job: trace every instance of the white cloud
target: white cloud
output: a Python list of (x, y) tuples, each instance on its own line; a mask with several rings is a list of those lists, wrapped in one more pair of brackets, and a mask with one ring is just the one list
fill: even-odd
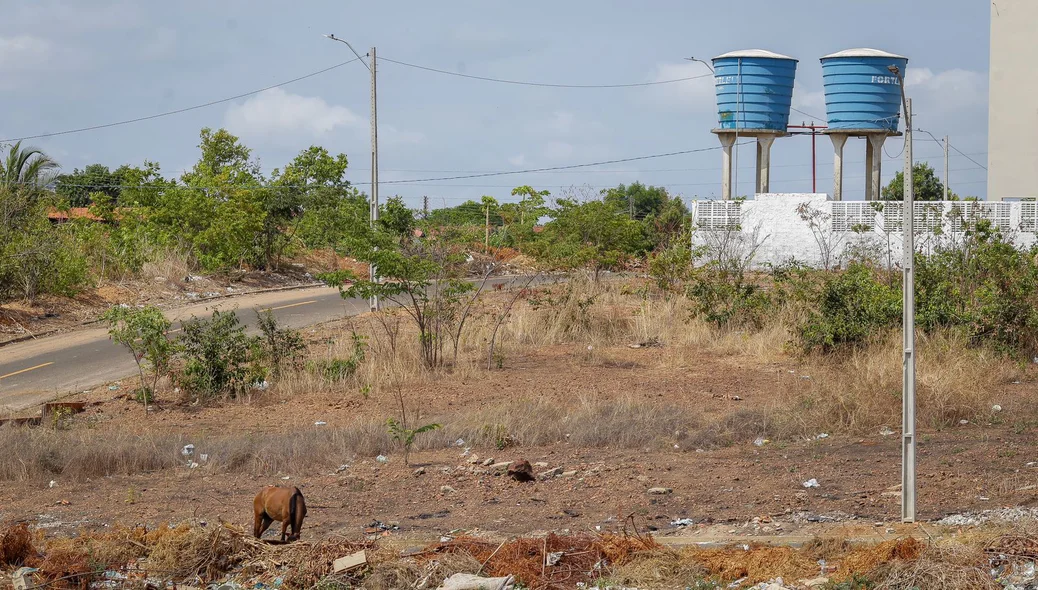
[[(825, 123), (826, 119), (826, 114), (825, 96), (823, 91), (801, 91), (799, 85), (795, 85), (792, 98), (792, 106), (794, 110), (790, 115), (791, 122), (796, 121), (806, 116), (810, 116), (816, 119), (816, 123)], [(803, 111), (797, 114), (796, 110)]]
[(360, 126), (367, 122), (345, 107), (328, 104), (324, 99), (317, 97), (306, 97), (289, 93), (279, 88), (273, 88), (248, 99), (244, 103), (231, 105), (225, 116), (226, 126), (236, 133), (246, 136), (270, 137), (275, 136), (297, 136), (320, 137), (340, 127)]
[(508, 162), (512, 165), (516, 167), (521, 167), (526, 163), (526, 159), (525, 154), (518, 154), (518, 155), (508, 158)]
[(693, 79), (650, 87), (649, 96), (659, 104), (686, 111), (712, 111), (715, 107), (716, 101), (713, 76), (704, 65), (697, 62), (685, 62), (681, 63), (665, 63), (657, 65), (651, 76), (651, 81), (658, 82), (688, 78)]
[(19, 35), (11, 37), (0, 37), (0, 71), (22, 71), (35, 69), (48, 61), (53, 53), (53, 47), (48, 40), (38, 37), (27, 35)]
[(548, 130), (558, 135), (569, 135), (573, 129), (574, 117), (573, 113), (564, 111), (556, 111), (546, 125)]
[(988, 96), (988, 76), (984, 73), (961, 69), (953, 69), (935, 73), (929, 68), (915, 68), (909, 67), (906, 72), (905, 89), (914, 102), (913, 111), (918, 110), (921, 106), (933, 111), (948, 113), (970, 109), (986, 105)]

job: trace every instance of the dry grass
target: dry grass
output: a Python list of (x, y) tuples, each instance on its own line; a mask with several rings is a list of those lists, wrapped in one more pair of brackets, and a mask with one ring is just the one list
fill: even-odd
[[(786, 390), (786, 402), (793, 411), (793, 417), (814, 429), (822, 425), (833, 432), (861, 433), (900, 423), (902, 375), (899, 331), (868, 347), (851, 353), (845, 358), (811, 357), (800, 372), (811, 378), (800, 380), (799, 386)], [(1018, 364), (982, 349), (970, 348), (966, 340), (951, 334), (939, 334), (919, 339), (917, 373), (917, 418), (923, 427), (939, 429), (955, 424), (964, 419), (972, 421), (991, 416), (992, 404), (1001, 404), (1007, 411), (1026, 410), (1027, 402), (1013, 399), (1005, 393), (1007, 386), (1024, 375)]]

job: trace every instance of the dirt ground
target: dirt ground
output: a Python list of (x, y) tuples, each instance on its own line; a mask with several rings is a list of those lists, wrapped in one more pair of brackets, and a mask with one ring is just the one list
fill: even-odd
[[(645, 448), (581, 448), (564, 441), (543, 447), (472, 448), (468, 455), (452, 441), (412, 454), (409, 467), (395, 451), (384, 464), (369, 456), (326, 457), (326, 463), (348, 465), (338, 470), (295, 470), (264, 477), (212, 472), (203, 465), (132, 476), (116, 476), (84, 481), (0, 481), (0, 521), (27, 520), (43, 528), (72, 533), (80, 527), (176, 521), (192, 518), (250, 524), (252, 495), (265, 484), (292, 484), (302, 488), (310, 508), (304, 535), (318, 538), (340, 533), (352, 538), (381, 533), (426, 539), (463, 531), (508, 535), (553, 531), (616, 531), (632, 513), (637, 527), (664, 535), (722, 536), (803, 534), (831, 522), (860, 532), (893, 533), (900, 514), (900, 436), (877, 433), (855, 437), (836, 435), (754, 445), (752, 439), (699, 447), (696, 440), (677, 438)], [(767, 405), (774, 391), (797, 380), (795, 365), (754, 366), (735, 358), (703, 353), (693, 366), (649, 369), (657, 349), (620, 347), (603, 352), (610, 360), (588, 365), (572, 345), (533, 349), (509, 359), (505, 369), (479, 373), (464, 382), (448, 379), (426, 383), (411, 393), (429, 418), (475, 412), (519, 399), (537, 409), (537, 399), (566, 399), (590, 394), (602, 399), (630, 396), (638, 403), (686, 407), (709, 417)], [(1038, 438), (1033, 429), (1004, 424), (967, 424), (935, 432), (919, 431), (918, 515), (930, 521), (949, 514), (1011, 506), (1038, 507)], [(185, 438), (344, 427), (357, 420), (392, 415), (393, 399), (350, 392), (302, 395), (286, 400), (193, 407), (168, 403), (146, 419), (139, 403), (111, 398), (118, 393), (104, 388), (80, 398), (95, 403), (75, 418), (75, 427), (122, 433), (178, 433)], [(483, 461), (508, 461), (525, 457), (539, 472), (558, 467), (568, 474), (533, 483), (518, 483), (489, 471)], [(1035, 397), (1035, 383), (1016, 385), (1019, 397)], [(691, 519), (692, 525), (672, 525), (677, 519)], [(667, 493), (651, 494), (650, 488), (667, 488)], [(819, 487), (803, 487), (812, 478)]]

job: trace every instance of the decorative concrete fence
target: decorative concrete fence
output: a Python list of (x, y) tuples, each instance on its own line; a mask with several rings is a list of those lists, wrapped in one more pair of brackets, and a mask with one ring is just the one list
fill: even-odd
[[(783, 264), (793, 261), (817, 268), (833, 268), (846, 263), (849, 259), (866, 257), (897, 267), (902, 255), (904, 205), (900, 202), (874, 201), (833, 201), (825, 194), (770, 194), (758, 194), (753, 200), (715, 201), (693, 201), (694, 244), (725, 251), (724, 255), (749, 258), (751, 267)], [(1038, 202), (989, 202), (944, 201), (940, 202), (916, 202), (913, 207), (917, 251), (927, 253), (938, 247), (962, 242), (968, 229), (975, 227), (978, 220), (985, 219), (1020, 247), (1031, 247), (1038, 229)]]

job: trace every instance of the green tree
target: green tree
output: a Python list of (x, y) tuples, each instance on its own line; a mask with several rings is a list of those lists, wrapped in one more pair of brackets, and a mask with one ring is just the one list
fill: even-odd
[[(914, 197), (915, 201), (940, 201), (944, 199), (944, 186), (937, 176), (933, 168), (927, 163), (921, 162), (915, 164), (913, 168)], [(890, 201), (902, 201), (904, 197), (904, 174), (900, 170), (886, 187), (882, 188), (882, 199)], [(958, 197), (949, 191), (949, 200), (958, 200)]]
[(23, 148), (20, 141), (10, 146), (6, 157), (0, 160), (0, 187), (11, 189), (18, 187), (29, 189), (42, 189), (55, 180), (54, 171), (59, 167), (56, 161), (51, 158), (40, 149), (28, 146)]
[(378, 223), (382, 229), (396, 236), (403, 237), (412, 234), (417, 222), (413, 211), (407, 207), (402, 198), (397, 195), (388, 199), (380, 208)]
[[(108, 323), (110, 339), (130, 350), (137, 367), (140, 379), (140, 388), (139, 393), (147, 412), (150, 399), (154, 399), (158, 379), (161, 373), (167, 369), (173, 352), (173, 343), (166, 337), (171, 323), (158, 308), (151, 306), (141, 308), (118, 306), (113, 306), (100, 318)], [(147, 363), (150, 374), (150, 385), (145, 375), (145, 363)]]
[(76, 169), (70, 174), (62, 174), (56, 178), (55, 192), (73, 207), (88, 207), (93, 201), (93, 195), (97, 193), (107, 195), (113, 203), (118, 203), (121, 191), (123, 166), (113, 172), (108, 167), (101, 164), (92, 164), (87, 166), (82, 170)]
[(546, 190), (538, 191), (528, 185), (524, 185), (514, 188), (511, 192), (511, 196), (519, 196), (521, 199), (517, 207), (520, 225), (524, 225), (528, 223), (531, 225), (536, 224), (539, 219), (547, 212), (545, 205), (546, 197), (550, 196), (550, 192)]
[(558, 264), (589, 268), (597, 279), (601, 270), (619, 267), (626, 257), (645, 253), (648, 244), (642, 223), (630, 218), (625, 211), (614, 204), (598, 200), (581, 203), (572, 200), (560, 199), (555, 210), (551, 214), (553, 219), (546, 225), (542, 238), (537, 242), (542, 255)]
[(650, 215), (659, 214), (671, 199), (666, 189), (662, 187), (646, 186), (638, 182), (627, 185), (621, 184), (614, 188), (601, 190), (604, 201), (626, 212), (635, 219), (644, 219)]
[(274, 170), (271, 185), (293, 194), (285, 203), (290, 207), (298, 205), (303, 210), (294, 225), (295, 234), (304, 245), (311, 248), (339, 247), (354, 228), (361, 224), (368, 224), (369, 212), (369, 200), (345, 179), (348, 163), (346, 154), (331, 155), (324, 147), (312, 146), (298, 154), (282, 171)]

